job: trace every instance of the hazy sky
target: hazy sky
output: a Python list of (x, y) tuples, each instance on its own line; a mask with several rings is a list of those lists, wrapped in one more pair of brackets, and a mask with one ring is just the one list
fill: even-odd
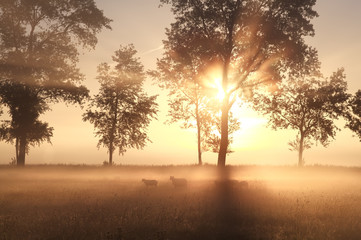
[[(86, 76), (85, 85), (91, 90), (91, 94), (96, 94), (99, 85), (95, 79), (97, 65), (102, 62), (110, 62), (114, 51), (118, 49), (120, 44), (134, 44), (140, 58), (146, 69), (154, 69), (156, 61), (161, 55), (165, 29), (173, 21), (172, 15), (167, 7), (158, 8), (159, 0), (97, 0), (98, 7), (104, 10), (105, 15), (113, 20), (112, 31), (103, 31), (99, 36), (99, 43), (94, 51), (84, 51), (80, 59), (79, 67)], [(307, 41), (318, 49), (324, 75), (328, 76), (339, 67), (345, 67), (350, 92), (354, 93), (357, 89), (361, 89), (361, 69), (360, 65), (361, 47), (361, 16), (359, 12), (361, 8), (361, 0), (318, 0), (316, 8), (320, 16), (313, 21), (316, 32), (316, 36)], [(93, 135), (94, 130), (91, 124), (82, 122), (81, 117), (84, 110), (78, 107), (72, 106), (66, 107), (62, 104), (53, 105), (53, 109), (41, 118), (55, 128), (52, 145), (43, 143), (40, 147), (32, 148), (26, 160), (27, 164), (47, 163), (100, 164), (107, 159), (106, 149), (97, 149), (96, 145), (98, 140)], [(142, 150), (128, 150), (124, 156), (114, 155), (115, 164), (190, 164), (197, 163), (196, 131), (181, 129), (178, 124), (164, 125), (167, 113), (166, 93), (148, 82), (145, 87), (149, 95), (159, 94), (160, 111), (158, 115), (158, 120), (152, 122), (149, 128), (149, 136), (152, 141)], [(227, 157), (227, 164), (245, 164), (292, 165), (297, 163), (297, 153), (289, 151), (287, 142), (295, 137), (296, 132), (283, 130), (273, 131), (265, 127), (266, 120), (259, 117), (256, 113), (244, 109), (240, 115), (242, 124), (241, 129), (236, 135), (232, 149), (236, 151)], [(306, 151), (304, 157), (307, 164), (361, 165), (361, 142), (348, 130), (343, 128), (343, 124), (342, 120), (338, 124), (342, 130), (328, 148), (316, 146)], [(15, 154), (14, 147), (1, 141), (0, 146), (0, 164), (7, 164)], [(217, 154), (211, 153), (204, 153), (204, 162), (216, 164)]]

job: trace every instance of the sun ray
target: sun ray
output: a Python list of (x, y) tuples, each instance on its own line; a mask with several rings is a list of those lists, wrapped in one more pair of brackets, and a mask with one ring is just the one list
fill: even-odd
[(221, 78), (216, 78), (214, 79), (215, 83), (215, 87), (218, 91), (216, 95), (217, 98), (221, 103), (224, 99), (225, 95), (226, 95), (224, 90), (222, 86), (222, 82)]

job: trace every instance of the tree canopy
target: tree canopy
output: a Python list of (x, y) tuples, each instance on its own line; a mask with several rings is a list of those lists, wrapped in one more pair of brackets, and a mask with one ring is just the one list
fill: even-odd
[(344, 114), (349, 96), (346, 92), (347, 86), (343, 69), (339, 69), (328, 79), (323, 80), (319, 70), (319, 64), (315, 49), (309, 49), (309, 59), (297, 69), (293, 69), (285, 79), (277, 84), (274, 92), (270, 93), (260, 91), (255, 97), (253, 102), (256, 109), (269, 117), (269, 125), (274, 129), (293, 129), (297, 131), (297, 135), (295, 139), (289, 142), (290, 150), (294, 150), (298, 152), (298, 166), (304, 166), (303, 152), (312, 146), (313, 142), (317, 142), (326, 147), (336, 134), (336, 130), (339, 130), (335, 123), (338, 118)]
[(83, 121), (88, 121), (94, 125), (96, 136), (100, 137), (98, 143), (98, 147), (103, 146), (108, 149), (109, 157), (109, 164), (113, 164), (112, 158), (114, 150), (118, 149), (120, 154), (124, 154), (128, 148), (135, 148), (140, 149), (144, 147), (149, 140), (146, 130), (152, 118), (155, 118), (157, 111), (156, 95), (148, 97), (142, 88), (145, 77), (144, 67), (136, 56), (136, 51), (133, 45), (127, 45), (118, 49), (112, 59), (115, 65), (113, 69), (108, 63), (101, 63), (98, 67), (98, 74), (97, 78), (100, 84), (99, 93), (92, 98), (88, 108), (83, 117)]
[(54, 0), (50, 1), (34, 0), (2, 0), (0, 4), (0, 102), (9, 109), (11, 120), (2, 131), (8, 132), (8, 139), (15, 139), (19, 146), (19, 150), (16, 143), (16, 153), (18, 165), (25, 165), (25, 153), (29, 143), (38, 142), (45, 140), (49, 141), (52, 134), (52, 128), (48, 127), (47, 123), (43, 123), (38, 120), (40, 115), (49, 109), (49, 103), (64, 101), (71, 103), (81, 103), (84, 98), (88, 96), (88, 90), (79, 84), (84, 77), (76, 66), (79, 53), (79, 45), (88, 48), (94, 48), (97, 42), (97, 33), (104, 28), (110, 29), (109, 24), (111, 20), (105, 17), (95, 4), (94, 0)]
[[(191, 54), (183, 53), (183, 56), (171, 57), (167, 51), (162, 58), (157, 61), (158, 72), (152, 71), (151, 75), (156, 79), (158, 84), (161, 88), (169, 90), (168, 96), (169, 110), (168, 114), (170, 118), (169, 123), (180, 122), (183, 128), (195, 128), (197, 132), (198, 165), (202, 165), (202, 152), (207, 151), (218, 152), (220, 141), (218, 136), (220, 133), (220, 115), (219, 100), (216, 95), (217, 90), (217, 86), (209, 87), (204, 82), (205, 75), (201, 74), (203, 63), (202, 61), (198, 61), (196, 56), (191, 56)], [(239, 129), (239, 122), (232, 118), (231, 125), (232, 133)], [(165, 50), (169, 50), (169, 43), (164, 41)]]
[(348, 103), (348, 110), (345, 115), (345, 117), (347, 121), (346, 126), (354, 132), (355, 132), (358, 137), (359, 137), (361, 142), (361, 90), (358, 90), (354, 95), (350, 96)]
[(237, 96), (241, 96), (246, 92), (252, 91), (254, 87), (264, 83), (278, 81), (281, 77), (281, 73), (287, 70), (291, 65), (304, 61), (304, 52), (308, 49), (302, 37), (314, 35), (314, 31), (310, 20), (318, 15), (312, 8), (316, 0), (295, 1), (291, 0), (227, 0), (223, 1), (211, 0), (194, 0), (190, 1), (174, 0), (160, 0), (164, 4), (170, 4), (176, 20), (167, 31), (166, 51), (169, 57), (182, 58), (189, 62), (202, 62), (203, 73), (208, 72), (217, 67), (221, 69), (220, 76), (213, 76), (221, 79), (221, 84), (224, 94), (221, 110), (221, 140), (218, 161), (219, 166), (225, 166), (228, 141), (229, 112)]

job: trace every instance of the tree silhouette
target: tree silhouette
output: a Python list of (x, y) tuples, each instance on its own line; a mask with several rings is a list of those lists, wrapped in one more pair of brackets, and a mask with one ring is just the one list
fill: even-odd
[[(157, 64), (158, 72), (150, 72), (150, 75), (157, 80), (158, 84), (161, 88), (169, 90), (168, 99), (169, 110), (168, 115), (171, 117), (168, 123), (181, 122), (181, 127), (186, 129), (194, 127), (197, 131), (197, 140), (198, 164), (202, 166), (202, 151), (214, 151), (219, 148), (220, 141), (217, 135), (220, 131), (218, 127), (220, 123), (218, 99), (214, 99), (214, 92), (218, 90), (204, 86), (202, 71), (202, 62), (195, 56), (191, 56), (186, 50), (179, 56), (170, 55), (167, 50), (162, 59), (158, 60)], [(233, 132), (239, 129), (239, 123), (233, 118), (232, 125)], [(165, 49), (170, 49), (170, 41), (164, 41)]]
[[(220, 110), (219, 106), (210, 111), (208, 110), (213, 108), (209, 107), (207, 112), (208, 118), (206, 118), (209, 123), (205, 125), (204, 132), (205, 136), (203, 140), (204, 140), (203, 151), (209, 151), (215, 153), (219, 153), (220, 146), (221, 140), (220, 136), (221, 130), (221, 117)], [(232, 111), (229, 114), (229, 127), (228, 131), (229, 135), (228, 140), (227, 153), (231, 153), (233, 152), (230, 147), (233, 141), (233, 133), (239, 130), (241, 126), (241, 122), (240, 122), (234, 117)], [(217, 106), (217, 104), (214, 105)]]
[(176, 20), (166, 32), (171, 47), (167, 50), (171, 56), (180, 56), (186, 52), (203, 61), (203, 65), (213, 68), (216, 64), (221, 70), (221, 84), (224, 94), (221, 110), (221, 139), (218, 160), (218, 166), (225, 166), (228, 143), (229, 123), (229, 112), (237, 96), (242, 96), (247, 92), (251, 92), (254, 87), (280, 79), (280, 73), (287, 70), (293, 63), (302, 62), (306, 47), (303, 37), (314, 35), (313, 27), (309, 20), (318, 15), (312, 8), (316, 0), (295, 1), (291, 0), (227, 0), (223, 1), (211, 0), (193, 0), (189, 1), (175, 0), (160, 0), (165, 4), (171, 4)]
[[(33, 146), (37, 144), (39, 145), (44, 141), (51, 143), (50, 139), (53, 134), (53, 128), (49, 127), (47, 123), (39, 121), (39, 115), (45, 112), (47, 108), (46, 102), (42, 99), (38, 98), (35, 94), (31, 95), (24, 85), (12, 81), (6, 82), (2, 81), (0, 84), (0, 88), (2, 101), (9, 109), (9, 115), (12, 116), (12, 120), (3, 120), (0, 129), (0, 140), (4, 140), (5, 142), (12, 143), (15, 141), (15, 154), (17, 162), (19, 163), (20, 148), (19, 145), (21, 141), (25, 142), (25, 152), (29, 152), (29, 145)], [(19, 139), (23, 137), (26, 139)]]
[(52, 135), (52, 128), (48, 127), (47, 123), (43, 123), (37, 118), (49, 108), (49, 103), (55, 103), (62, 101), (69, 103), (81, 103), (84, 98), (88, 96), (88, 90), (83, 86), (78, 85), (83, 78), (76, 66), (78, 59), (78, 46), (93, 48), (97, 42), (96, 34), (104, 27), (109, 28), (110, 21), (96, 6), (93, 0), (57, 0), (51, 1), (29, 0), (2, 0), (0, 4), (0, 95), (0, 102), (9, 109), (11, 120), (3, 125), (1, 139), (8, 141), (16, 140), (17, 165), (24, 165), (26, 152), (30, 144), (39, 143), (45, 140), (49, 142)]
[(346, 126), (347, 127), (356, 133), (360, 140), (361, 142), (361, 90), (359, 90), (352, 96), (350, 96), (348, 104), (348, 111), (345, 112), (345, 117), (347, 121)]
[(347, 84), (345, 80), (344, 70), (340, 69), (333, 74), (330, 79), (322, 80), (315, 50), (311, 49), (309, 52), (311, 56), (305, 64), (300, 66), (299, 72), (290, 73), (288, 78), (277, 84), (277, 88), (272, 94), (268, 93), (259, 93), (254, 99), (255, 109), (269, 116), (269, 125), (274, 129), (293, 129), (297, 131), (297, 135), (295, 140), (289, 142), (290, 150), (294, 150), (298, 152), (298, 166), (304, 166), (303, 151), (312, 147), (313, 142), (320, 142), (325, 148), (336, 135), (336, 130), (339, 130), (334, 121), (342, 115), (348, 99), (347, 88)]
[[(169, 112), (170, 120), (166, 123), (182, 122), (182, 128), (188, 129), (189, 128), (197, 128), (197, 134), (198, 164), (202, 166), (202, 144), (205, 141), (202, 141), (204, 134), (203, 130), (206, 126), (206, 110), (207, 100), (202, 92), (202, 89), (199, 80), (195, 74), (197, 66), (192, 64), (186, 64), (187, 59), (183, 58), (179, 58), (175, 59), (170, 56), (165, 55), (163, 58), (157, 61), (158, 72), (155, 71), (149, 72), (152, 77), (157, 80), (158, 85), (162, 88), (169, 90), (168, 98)], [(167, 48), (167, 43), (165, 43), (165, 48)]]
[(143, 148), (149, 139), (146, 130), (152, 118), (155, 118), (157, 111), (156, 95), (148, 97), (143, 91), (142, 87), (145, 77), (144, 68), (139, 59), (135, 57), (136, 51), (133, 45), (129, 45), (118, 49), (112, 59), (116, 65), (113, 70), (108, 63), (101, 63), (98, 67), (98, 74), (97, 78), (100, 84), (100, 88), (99, 93), (92, 98), (90, 102), (89, 107), (83, 117), (83, 121), (88, 121), (94, 125), (96, 136), (100, 137), (98, 144), (98, 148), (102, 145), (108, 149), (109, 157), (109, 164), (114, 164), (112, 159), (114, 150), (119, 149), (119, 154), (124, 154), (127, 148)]

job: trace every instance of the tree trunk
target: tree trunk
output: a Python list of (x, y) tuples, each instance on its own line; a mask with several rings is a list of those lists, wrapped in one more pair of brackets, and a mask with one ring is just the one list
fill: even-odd
[(19, 154), (19, 139), (20, 138), (16, 137), (15, 146), (16, 153), (15, 157), (16, 163), (18, 162)]
[(113, 142), (110, 142), (109, 149), (109, 165), (113, 165), (113, 150), (114, 152), (113, 147)]
[(226, 157), (228, 146), (228, 107), (224, 101), (222, 108), (221, 125), (221, 136), (220, 147), (218, 157), (218, 166), (220, 167), (224, 167), (226, 163)]
[(226, 163), (226, 157), (228, 146), (228, 121), (229, 115), (228, 117), (229, 108), (228, 103), (229, 105), (229, 97), (227, 92), (228, 84), (228, 69), (230, 61), (230, 57), (227, 57), (224, 63), (222, 81), (222, 87), (225, 94), (224, 98), (222, 102), (221, 111), (221, 136), (220, 147), (218, 157), (218, 164), (216, 164), (220, 167), (224, 167)]
[(303, 156), (304, 144), (304, 136), (301, 134), (299, 146), (298, 157), (298, 166), (300, 167), (304, 166)]
[(196, 113), (197, 129), (197, 136), (198, 152), (198, 165), (202, 165), (202, 157), (201, 140), (201, 127), (199, 113), (199, 108), (198, 103), (197, 101), (196, 108)]
[(19, 152), (17, 162), (17, 166), (24, 166), (25, 164), (26, 147), (27, 143), (26, 141), (26, 137), (25, 136), (21, 136), (19, 140)]
[(109, 152), (109, 165), (113, 165), (113, 159), (114, 145), (115, 133), (117, 124), (118, 112), (118, 93), (116, 90), (115, 102), (113, 106), (115, 108), (113, 109), (114, 113), (112, 125), (110, 135)]
[(201, 133), (199, 126), (198, 128), (198, 134), (197, 132), (198, 136), (198, 165), (202, 165), (202, 157), (201, 142), (201, 135), (200, 137)]

